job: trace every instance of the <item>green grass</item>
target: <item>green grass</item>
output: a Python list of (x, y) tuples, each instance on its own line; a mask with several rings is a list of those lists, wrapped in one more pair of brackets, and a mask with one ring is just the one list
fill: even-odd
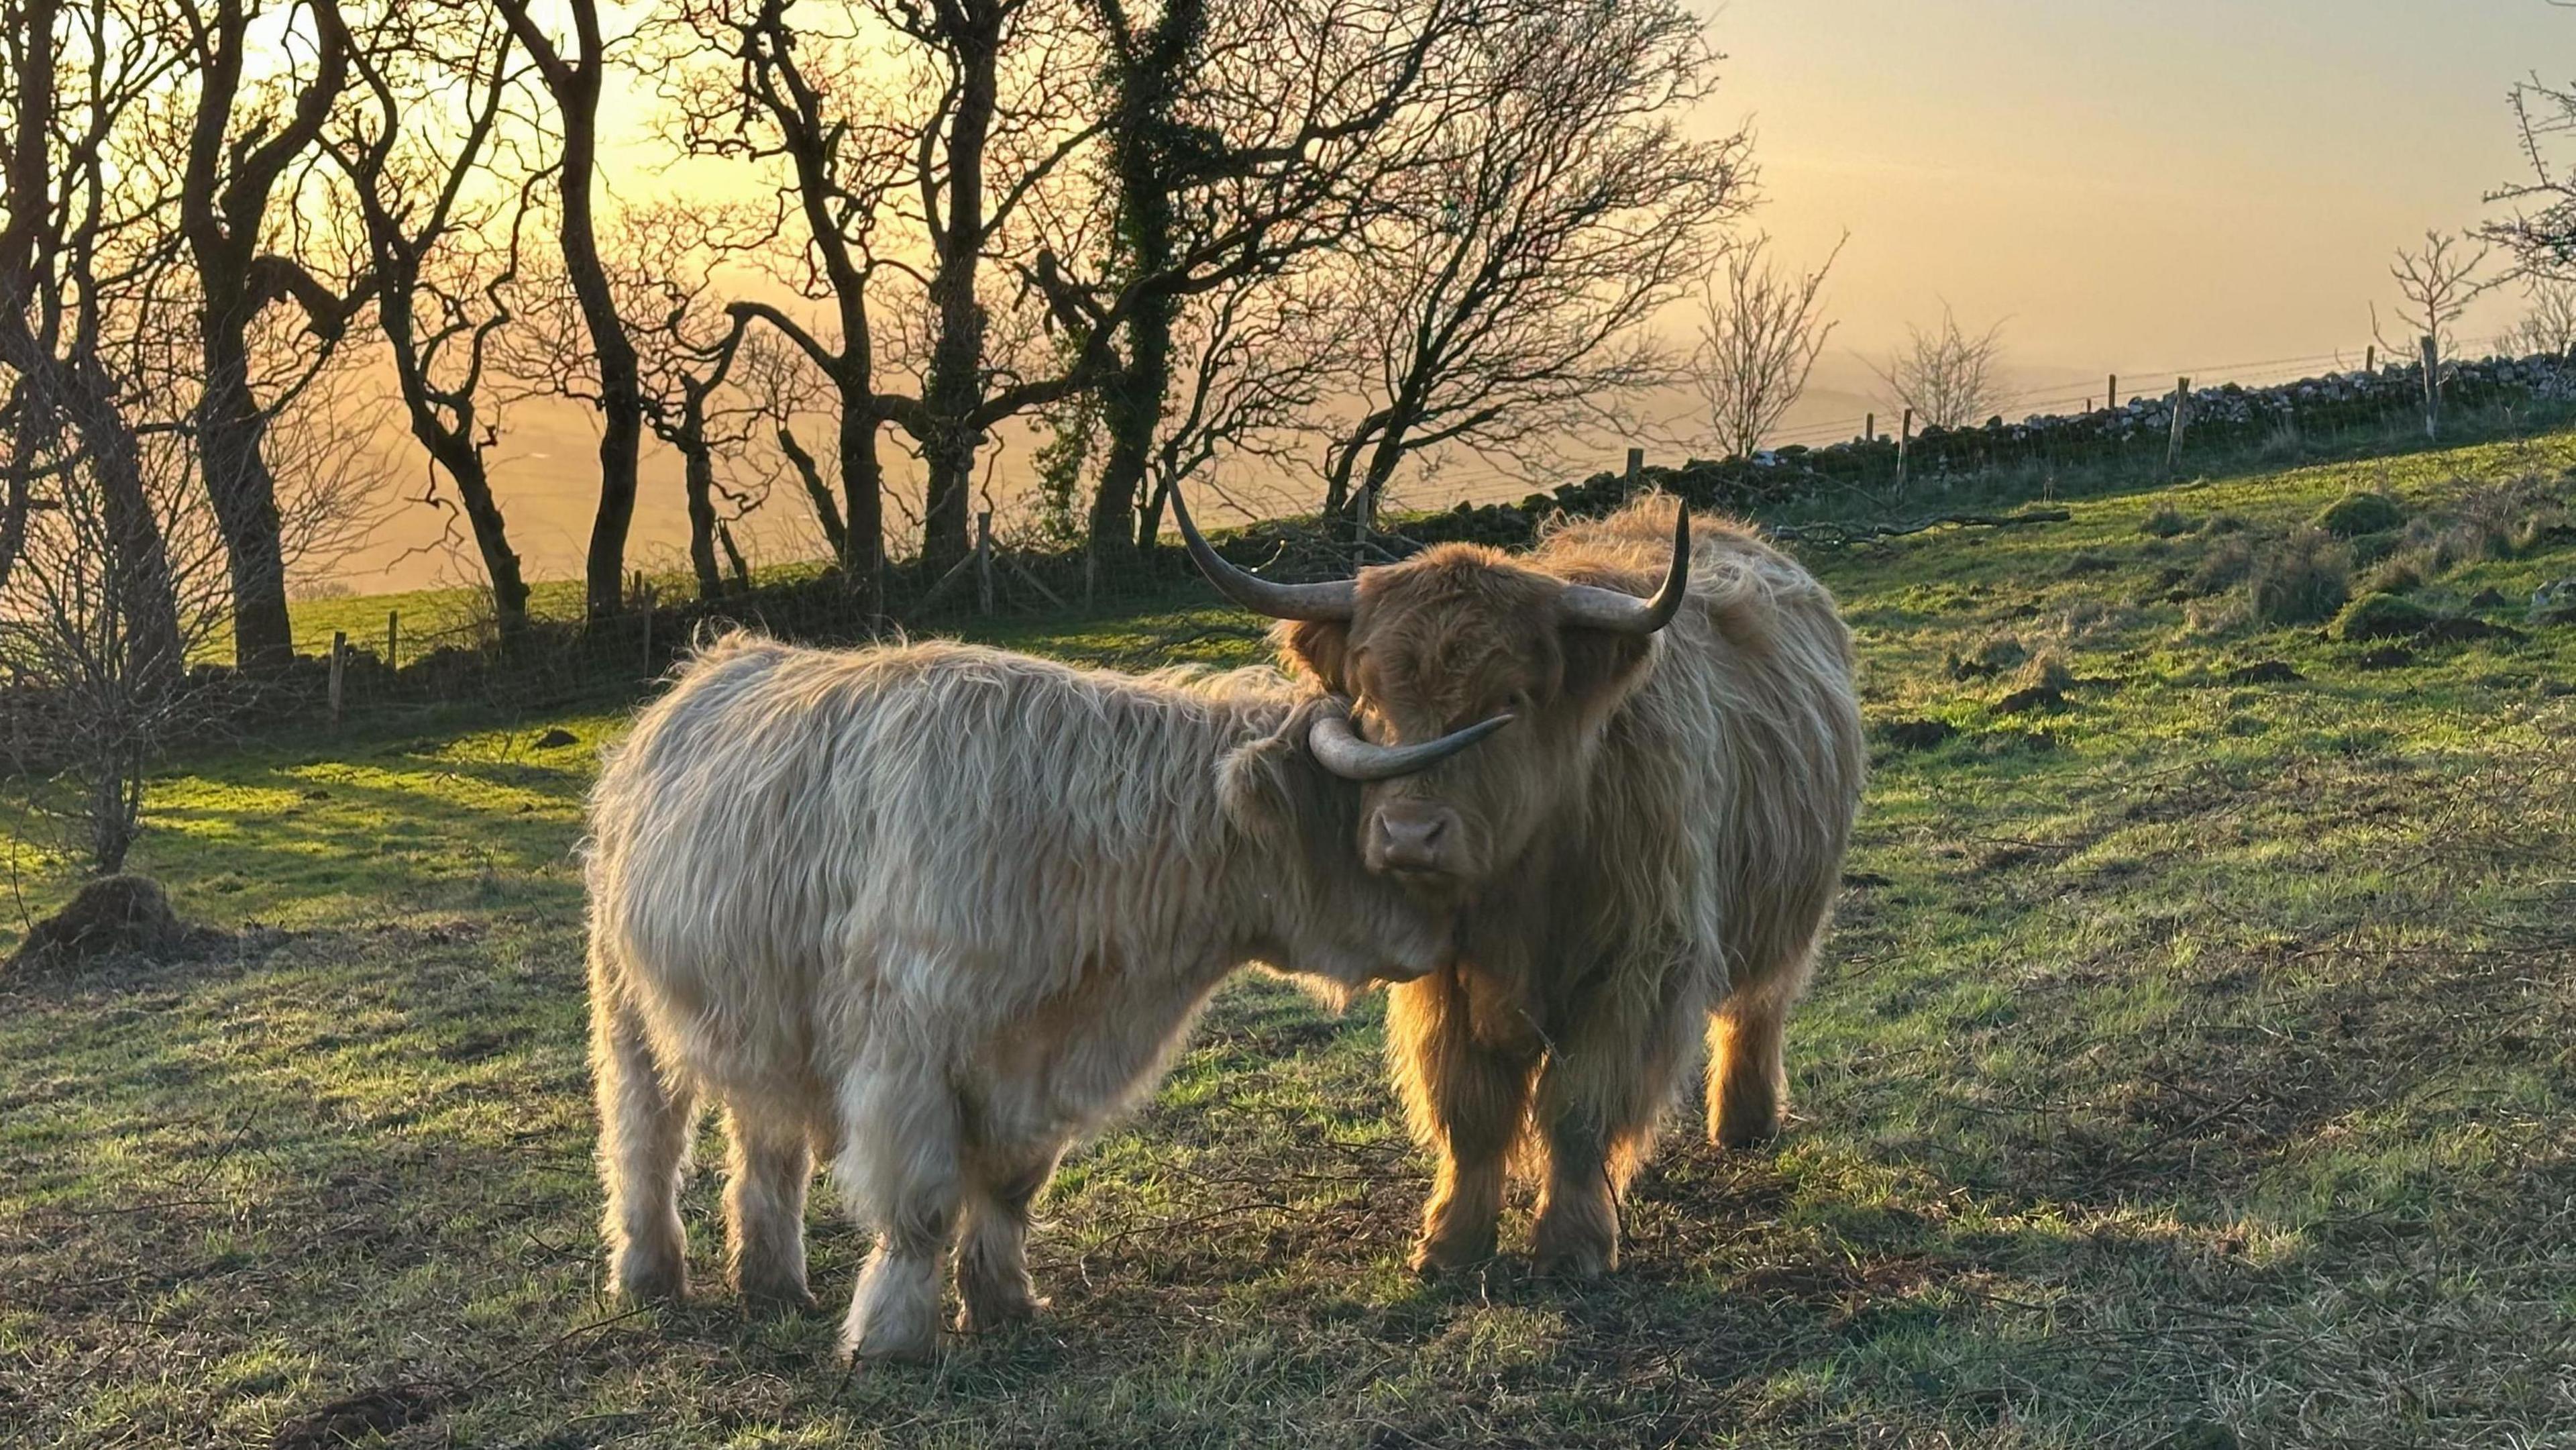
[[(0, 982), (0, 1438), (37, 1445), (263, 1444), (299, 1415), (370, 1390), (390, 1444), (523, 1446), (2572, 1444), (2576, 1423), (2576, 626), (2410, 649), (2400, 664), (2318, 628), (2268, 629), (2187, 587), (2219, 514), (2275, 538), (2357, 489), (2440, 515), (2487, 482), (2576, 466), (2574, 436), (2094, 498), (2065, 525), (1928, 535), (1815, 560), (1859, 633), (1871, 721), (1943, 720), (1958, 733), (1927, 751), (1881, 750), (1835, 936), (1791, 1039), (1796, 1121), (1773, 1152), (1726, 1156), (1677, 1131), (1626, 1202), (1627, 1268), (1591, 1289), (1530, 1282), (1505, 1264), (1475, 1283), (1421, 1286), (1400, 1270), (1425, 1178), (1380, 1078), (1377, 1007), (1332, 1019), (1265, 977), (1231, 987), (1152, 1105), (1068, 1162), (1033, 1248), (1051, 1316), (922, 1369), (835, 1369), (836, 1314), (753, 1322), (714, 1292), (679, 1310), (627, 1314), (598, 1300), (574, 842), (604, 716), (349, 746), (285, 743), (161, 781), (137, 863), (242, 943), (205, 959)], [(1222, 609), (996, 631), (1011, 645), (1126, 666), (1256, 657), (1260, 630)], [(2566, 544), (2461, 566), (2411, 595), (2431, 609), (2515, 626), (2534, 586), (2576, 571)], [(863, 1246), (821, 1193), (812, 1220), (818, 1293), (845, 1297)], [(1972, 663), (2046, 654), (2071, 674), (2058, 709), (1999, 710), (2021, 678)], [(711, 1174), (689, 1194), (701, 1282), (714, 1283)], [(537, 728), (560, 722), (579, 743), (539, 750)], [(2150, 534), (2161, 510), (2195, 531)]]

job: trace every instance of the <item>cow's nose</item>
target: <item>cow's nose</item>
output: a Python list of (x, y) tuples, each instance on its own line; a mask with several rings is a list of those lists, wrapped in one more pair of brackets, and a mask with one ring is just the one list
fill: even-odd
[(1390, 805), (1379, 812), (1375, 821), (1380, 866), (1392, 870), (1435, 870), (1441, 867), (1446, 846), (1453, 835), (1453, 814), (1444, 808), (1415, 805)]

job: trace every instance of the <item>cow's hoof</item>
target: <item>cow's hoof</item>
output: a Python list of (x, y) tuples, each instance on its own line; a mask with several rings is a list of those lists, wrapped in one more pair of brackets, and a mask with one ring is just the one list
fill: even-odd
[(937, 1349), (937, 1335), (930, 1334), (863, 1333), (855, 1343), (845, 1341), (841, 1350), (842, 1362), (854, 1368), (875, 1364), (923, 1364), (934, 1360)]
[(1712, 1127), (1710, 1135), (1712, 1143), (1721, 1150), (1733, 1152), (1752, 1151), (1767, 1148), (1780, 1136), (1784, 1125), (1781, 1117), (1775, 1114), (1754, 1118), (1747, 1117), (1729, 1118), (1722, 1115)]
[(1534, 1235), (1533, 1272), (1542, 1277), (1572, 1282), (1588, 1282), (1600, 1279), (1617, 1267), (1616, 1237), (1587, 1229), (1566, 1229), (1542, 1217)]
[(1032, 1320), (1051, 1306), (1049, 1299), (1033, 1295), (999, 1298), (986, 1302), (968, 1301), (961, 1311), (958, 1326), (960, 1333), (972, 1335), (989, 1334), (1016, 1324)]
[(792, 1316), (811, 1312), (818, 1308), (818, 1303), (802, 1282), (746, 1280), (739, 1289), (748, 1311), (755, 1315), (768, 1316)]
[(1479, 1267), (1493, 1260), (1496, 1254), (1496, 1243), (1493, 1234), (1456, 1238), (1426, 1238), (1419, 1244), (1408, 1262), (1411, 1272), (1425, 1279), (1434, 1279)]
[(1534, 1260), (1534, 1273), (1540, 1277), (1566, 1282), (1585, 1283), (1596, 1281), (1606, 1276), (1614, 1266), (1611, 1256), (1587, 1247), (1563, 1249), (1537, 1255)]
[(612, 1257), (609, 1279), (619, 1297), (640, 1304), (676, 1303), (685, 1299), (688, 1285), (685, 1263), (677, 1254), (655, 1255), (629, 1250)]

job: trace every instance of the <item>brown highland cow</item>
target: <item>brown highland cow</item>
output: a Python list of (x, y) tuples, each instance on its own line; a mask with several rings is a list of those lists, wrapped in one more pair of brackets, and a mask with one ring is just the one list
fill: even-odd
[[(1544, 1168), (1533, 1250), (1541, 1269), (1587, 1278), (1617, 1266), (1617, 1197), (1640, 1162), (1706, 1030), (1710, 1135), (1729, 1147), (1768, 1139), (1782, 1121), (1784, 1016), (1805, 987), (1834, 901), (1866, 765), (1850, 638), (1827, 591), (1799, 566), (1730, 520), (1691, 520), (1673, 499), (1647, 498), (1608, 518), (1559, 528), (1525, 556), (1453, 543), (1342, 582), (1286, 586), (1228, 566), (1174, 510), (1200, 567), (1237, 602), (1277, 618), (1287, 661), (1356, 703), (1355, 727), (1317, 732), (1318, 761), (1367, 782), (1356, 843), (1368, 867), (1460, 915), (1457, 963), (1392, 990), (1390, 1057), (1416, 1133), (1438, 1159), (1415, 1266), (1428, 1273), (1492, 1256), (1508, 1166), (1518, 1149)], [(1519, 722), (1428, 772), (1378, 779), (1381, 754), (1505, 714)]]

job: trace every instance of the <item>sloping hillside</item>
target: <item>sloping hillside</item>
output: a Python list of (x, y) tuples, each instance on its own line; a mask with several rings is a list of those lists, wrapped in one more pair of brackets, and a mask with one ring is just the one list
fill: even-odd
[[(1376, 1007), (1334, 1020), (1271, 980), (1238, 983), (1148, 1111), (1068, 1163), (1033, 1251), (1055, 1311), (1032, 1330), (959, 1346), (938, 1368), (842, 1372), (828, 1363), (838, 1313), (756, 1323), (713, 1295), (676, 1312), (623, 1312), (597, 1301), (574, 839), (603, 718), (529, 721), (510, 731), (253, 754), (167, 782), (137, 862), (238, 941), (193, 960), (0, 981), (0, 1420), (31, 1445), (252, 1443), (561, 1446), (1421, 1445), (2549, 1443), (2576, 1430), (2576, 624), (2529, 622), (2534, 589), (2576, 573), (2572, 437), (2079, 502), (2063, 525), (1935, 533), (1815, 558), (1861, 636), (1878, 760), (1838, 931), (1790, 1049), (1797, 1120), (1774, 1152), (1724, 1157), (1677, 1127), (1627, 1205), (1628, 1269), (1591, 1289), (1525, 1281), (1506, 1260), (1479, 1282), (1418, 1285), (1400, 1269), (1424, 1181), (1379, 1078)], [(1014, 645), (1122, 665), (1257, 656), (1255, 625), (1209, 608), (1013, 635)], [(846, 1296), (862, 1245), (820, 1195), (814, 1219), (817, 1293)], [(2350, 492), (2387, 494), (2400, 510), (2347, 542), (2297, 531)], [(712, 1180), (689, 1195), (702, 1281), (715, 1280)], [(2337, 580), (2402, 598), (2337, 620)]]

